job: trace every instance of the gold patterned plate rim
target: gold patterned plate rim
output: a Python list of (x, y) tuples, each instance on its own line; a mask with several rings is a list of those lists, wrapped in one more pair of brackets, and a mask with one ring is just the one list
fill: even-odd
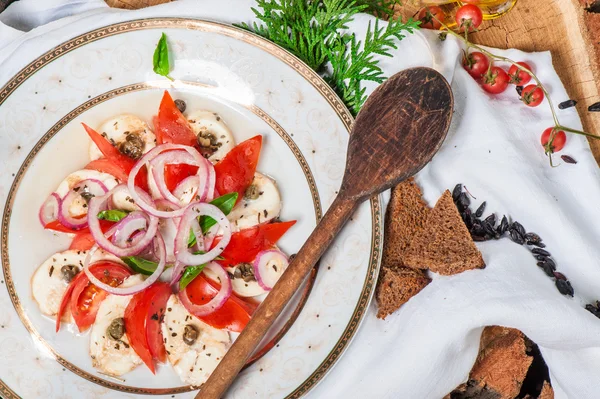
[[(238, 40), (258, 48), (275, 57), (289, 66), (316, 89), (326, 99), (349, 133), (353, 119), (347, 108), (332, 89), (324, 82), (320, 76), (295, 56), (277, 45), (253, 33), (228, 25), (199, 19), (181, 18), (148, 18), (117, 23), (79, 35), (57, 46), (31, 62), (6, 83), (0, 90), (0, 105), (24, 82), (36, 72), (58, 58), (78, 48), (106, 37), (139, 30), (160, 28), (187, 29), (218, 34)], [(297, 398), (303, 396), (321, 380), (337, 361), (352, 339), (364, 317), (372, 297), (380, 263), (382, 244), (382, 214), (380, 197), (373, 197), (370, 202), (372, 225), (371, 247), (366, 278), (354, 311), (342, 334), (330, 352), (312, 374), (286, 397)], [(7, 250), (8, 236), (8, 228), (11, 212), (10, 207), (21, 179), (33, 157), (35, 148), (42, 146), (49, 138), (43, 141), (51, 130), (40, 139), (19, 170), (8, 194), (2, 220), (1, 238), (2, 252), (2, 263), (6, 279), (8, 260)], [(15, 309), (19, 305), (14, 289), (6, 285)], [(125, 389), (115, 388), (129, 393), (146, 394), (157, 394), (160, 392), (149, 392), (131, 391), (129, 387), (119, 386)], [(17, 396), (5, 383), (0, 380), (0, 389)], [(160, 394), (168, 393), (161, 389)]]

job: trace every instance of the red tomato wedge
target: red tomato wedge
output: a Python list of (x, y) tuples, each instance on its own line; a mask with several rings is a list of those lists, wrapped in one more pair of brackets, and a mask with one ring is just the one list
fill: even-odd
[[(220, 309), (206, 316), (198, 317), (203, 321), (213, 327), (220, 329), (225, 329), (234, 332), (240, 332), (245, 328), (257, 306), (255, 303), (248, 303), (232, 294), (230, 297)], [(188, 296), (191, 302), (197, 305), (205, 304), (211, 300), (219, 291), (217, 284), (211, 282), (202, 275), (200, 275), (191, 282), (186, 288)]]
[(165, 165), (165, 180), (167, 188), (172, 192), (177, 186), (181, 181), (190, 176), (196, 175), (198, 168), (197, 166), (182, 164), (176, 164), (172, 165)]
[(158, 116), (154, 119), (155, 131), (158, 144), (171, 143), (192, 146), (196, 146), (196, 137), (188, 121), (182, 113), (178, 109), (168, 91), (165, 91), (159, 107)]
[[(169, 285), (161, 282), (153, 285), (145, 290), (134, 295), (130, 301), (124, 313), (125, 325), (126, 334), (133, 349), (147, 366), (154, 375), (155, 373), (155, 367), (149, 345), (150, 340), (159, 340), (162, 344), (162, 332), (159, 337), (147, 335), (147, 325), (151, 322), (149, 312), (154, 297), (161, 293), (167, 292), (167, 299), (171, 292)], [(166, 305), (166, 298), (164, 302)], [(156, 318), (158, 321), (158, 314)], [(160, 334), (160, 327), (158, 331)]]
[(165, 283), (155, 294), (149, 304), (146, 322), (146, 335), (150, 352), (151, 352), (153, 358), (161, 362), (166, 362), (167, 358), (163, 337), (160, 325), (164, 317), (167, 302), (172, 292), (168, 284)]
[[(259, 252), (272, 248), (276, 243), (297, 221), (286, 221), (288, 222), (271, 223), (258, 225), (232, 234), (231, 240), (221, 255), (226, 260), (217, 261), (223, 265), (235, 266), (240, 263), (246, 262), (251, 263), (256, 257)], [(214, 247), (218, 244), (218, 240), (215, 240)]]
[[(87, 227), (83, 229), (78, 230), (74, 230), (64, 226), (57, 220), (54, 220), (45, 225), (44, 228), (47, 229), (59, 232), (69, 233), (77, 235), (81, 233), (89, 233), (89, 229)], [(105, 220), (100, 220), (100, 224), (103, 231), (107, 231), (111, 227), (113, 223)]]
[[(86, 331), (92, 325), (95, 320), (98, 309), (101, 303), (106, 297), (108, 293), (91, 284), (85, 273), (80, 272), (71, 284), (73, 285), (69, 304), (71, 312), (80, 332)], [(90, 270), (93, 275), (105, 283), (115, 287), (122, 283), (124, 279), (132, 274), (130, 270), (124, 266), (110, 261), (102, 261), (90, 266)], [(59, 322), (61, 315), (60, 310), (57, 319), (57, 330), (59, 327)], [(63, 303), (66, 298), (63, 297)]]
[(68, 250), (72, 250), (85, 251), (90, 250), (96, 243), (90, 231), (85, 231), (81, 232), (77, 232)]
[[(126, 183), (129, 174), (137, 162), (129, 157), (123, 154), (115, 147), (103, 136), (84, 123), (81, 123), (92, 140), (100, 150), (104, 156), (113, 166), (111, 170), (116, 173), (110, 173), (123, 183)], [(147, 174), (146, 169), (144, 168), (136, 175), (136, 185), (148, 192)], [(97, 161), (92, 161), (85, 169), (90, 169), (90, 165)], [(118, 168), (121, 172), (115, 172)]]
[(219, 162), (215, 164), (216, 180), (216, 189), (220, 195), (236, 192), (238, 193), (238, 202), (242, 199), (247, 188), (252, 182), (259, 159), (262, 143), (262, 136), (258, 135), (239, 144), (235, 147)]
[(115, 164), (110, 160), (106, 158), (99, 158), (101, 159), (94, 160), (88, 163), (84, 168), (90, 170), (95, 170), (99, 172), (107, 173), (112, 175), (121, 182), (126, 183), (128, 178), (128, 173)]

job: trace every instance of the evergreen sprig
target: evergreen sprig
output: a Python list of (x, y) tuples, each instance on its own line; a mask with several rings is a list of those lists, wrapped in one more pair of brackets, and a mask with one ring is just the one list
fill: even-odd
[(401, 40), (407, 32), (411, 33), (418, 28), (418, 23), (410, 19), (406, 22), (399, 20), (391, 21), (386, 28), (380, 27), (377, 21), (372, 28), (370, 23), (365, 38), (361, 41), (353, 34), (348, 34), (348, 24), (357, 13), (368, 10), (378, 13), (389, 13), (391, 8), (399, 0), (257, 0), (257, 8), (252, 9), (259, 23), (254, 23), (250, 26), (244, 23), (238, 26), (254, 32), (285, 48), (297, 56), (322, 75), (343, 100), (353, 114), (357, 114), (366, 99), (365, 89), (362, 85), (362, 81), (373, 81), (381, 83), (386, 79), (375, 55), (390, 56), (389, 50), (396, 48), (395, 39)]

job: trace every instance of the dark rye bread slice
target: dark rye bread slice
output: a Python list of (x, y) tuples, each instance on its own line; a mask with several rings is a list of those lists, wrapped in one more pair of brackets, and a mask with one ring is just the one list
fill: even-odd
[(461, 217), (453, 201), (450, 191), (446, 190), (433, 208), (428, 214), (425, 227), (414, 235), (403, 257), (404, 265), (417, 269), (428, 268), (432, 271), (444, 275), (452, 275), (468, 270), (486, 267), (482, 256), (472, 240), (470, 234)]
[(377, 317), (384, 320), (389, 314), (393, 313), (430, 283), (431, 279), (426, 275), (424, 271), (402, 267), (393, 270), (382, 268), (376, 291), (376, 298), (378, 305), (378, 310)]
[(528, 354), (530, 342), (519, 330), (496, 326), (491, 326), (484, 329), (481, 337), (479, 353), (474, 365), (469, 375), (469, 380), (445, 397), (445, 399), (513, 399), (519, 396), (523, 382), (533, 361), (533, 357)]
[(384, 246), (382, 260), (382, 267), (385, 269), (397, 269), (402, 267), (404, 254), (409, 244), (415, 233), (423, 229), (429, 209), (422, 197), (422, 192), (412, 177), (393, 188), (391, 194), (390, 202), (387, 209), (384, 231)]

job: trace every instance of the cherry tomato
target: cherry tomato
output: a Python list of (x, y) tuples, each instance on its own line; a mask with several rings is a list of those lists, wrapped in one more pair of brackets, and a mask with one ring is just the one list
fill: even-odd
[(159, 107), (158, 115), (154, 120), (155, 128), (155, 132), (158, 144), (169, 143), (181, 144), (191, 146), (197, 145), (196, 137), (188, 121), (176, 106), (168, 91), (165, 91)]
[(446, 16), (443, 10), (438, 6), (428, 6), (421, 9), (417, 17), (420, 22), (421, 20), (421, 28), (432, 29), (437, 30), (441, 28), (441, 21), (444, 21)]
[(262, 143), (262, 136), (258, 135), (239, 144), (235, 147), (220, 161), (214, 166), (216, 174), (216, 189), (219, 194), (222, 195), (234, 192), (238, 192), (238, 202), (242, 199), (248, 186), (252, 183), (258, 162)]
[(494, 94), (498, 94), (503, 92), (507, 89), (509, 80), (508, 75), (502, 68), (498, 67), (491, 67), (487, 73), (483, 77), (483, 82), (482, 86), (484, 90), (490, 93)]
[[(109, 293), (91, 284), (85, 273), (80, 272), (77, 277), (73, 280), (74, 284), (70, 301), (70, 309), (76, 324), (80, 332), (86, 331), (94, 322), (99, 306)], [(92, 274), (106, 284), (115, 287), (121, 284), (125, 278), (133, 274), (129, 269), (119, 264), (108, 261), (101, 261), (89, 267)]]
[[(249, 321), (257, 305), (243, 300), (232, 294), (222, 307), (216, 311), (206, 316), (199, 317), (199, 319), (212, 326), (219, 329), (226, 329), (233, 332), (241, 332), (245, 327)], [(219, 285), (210, 281), (201, 274), (193, 280), (186, 288), (187, 294), (191, 302), (197, 305), (201, 305), (209, 302), (219, 292)]]
[[(232, 234), (231, 239), (229, 243), (221, 255), (225, 260), (217, 261), (223, 265), (235, 266), (237, 264), (246, 262), (251, 263), (256, 257), (259, 252), (272, 248), (276, 243), (296, 221), (289, 221), (285, 222), (261, 224)], [(215, 239), (213, 247), (218, 245), (219, 240)]]
[(167, 302), (171, 294), (171, 289), (167, 284), (166, 287), (160, 288), (156, 294), (151, 298), (146, 321), (146, 335), (150, 352), (153, 358), (161, 362), (166, 362), (167, 358), (161, 327), (161, 323), (164, 317)]
[(481, 24), (483, 20), (483, 14), (480, 8), (475, 5), (471, 4), (466, 4), (458, 9), (455, 18), (461, 32), (465, 31), (472, 32), (476, 30)]
[[(526, 72), (520, 69), (516, 65), (512, 65), (509, 69), (508, 74), (510, 79), (510, 83), (519, 86), (523, 86), (531, 81), (531, 76)], [(530, 65), (524, 62), (517, 62), (517, 64), (532, 71), (532, 69)]]
[[(97, 165), (100, 164), (113, 172), (111, 174), (117, 178), (122, 183), (126, 183), (128, 178), (129, 174), (137, 162), (129, 157), (123, 154), (106, 139), (106, 138), (84, 123), (81, 123), (90, 137), (105, 157), (105, 162), (96, 162), (101, 160), (91, 161), (86, 167), (86, 169), (92, 169), (91, 164)], [(147, 175), (145, 168), (136, 175), (136, 185), (146, 191), (148, 190)]]
[(536, 107), (541, 104), (544, 99), (544, 93), (542, 89), (536, 85), (527, 85), (523, 90), (521, 96), (521, 100), (528, 106), (532, 107)]
[(152, 329), (152, 336), (148, 335), (147, 325), (153, 320), (150, 319), (154, 316), (157, 325), (159, 322), (159, 318), (158, 314), (148, 314), (153, 300), (157, 295), (167, 293), (163, 304), (163, 313), (168, 297), (171, 292), (169, 285), (163, 282), (158, 282), (133, 296), (125, 310), (124, 316), (125, 324), (125, 330), (131, 346), (154, 375), (155, 373), (155, 366), (149, 344), (152, 339), (154, 347), (158, 340), (164, 346), (162, 334), (160, 330)]
[(477, 79), (481, 78), (487, 71), (489, 67), (489, 61), (486, 55), (480, 52), (473, 52), (466, 55), (463, 59), (463, 66), (466, 71), (473, 77)]
[(557, 129), (551, 127), (547, 129), (542, 133), (541, 138), (541, 143), (545, 150), (546, 154), (550, 154), (556, 152), (558, 152), (564, 148), (566, 141), (566, 135), (564, 131), (556, 131), (553, 138), (551, 138), (552, 133)]

